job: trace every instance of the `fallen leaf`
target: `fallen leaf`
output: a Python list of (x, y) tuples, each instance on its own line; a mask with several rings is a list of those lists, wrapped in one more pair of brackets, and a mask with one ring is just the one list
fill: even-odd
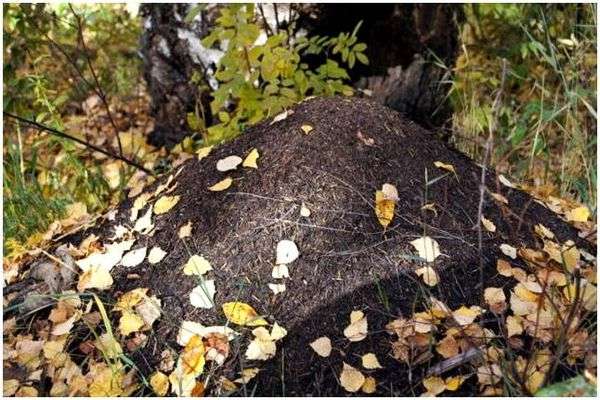
[(395, 205), (397, 197), (397, 191), (393, 185), (388, 184), (384, 184), (381, 190), (375, 191), (375, 213), (378, 220), (381, 225), (385, 228), (390, 224), (394, 216)]
[(494, 223), (490, 220), (482, 216), (481, 219), (482, 224), (487, 231), (492, 232), (492, 233), (496, 231), (496, 227)]
[(223, 191), (227, 189), (232, 185), (233, 181), (232, 177), (228, 177), (224, 179), (209, 187), (208, 190), (217, 192), (219, 191)]
[(457, 340), (453, 336), (448, 334), (448, 335), (438, 342), (436, 346), (436, 351), (446, 359), (453, 357), (459, 354), (459, 346)]
[(147, 211), (142, 217), (137, 220), (134, 226), (134, 231), (139, 232), (143, 234), (146, 234), (150, 232), (154, 227), (153, 223), (152, 222), (152, 207), (148, 207)]
[(214, 146), (209, 146), (201, 148), (198, 150), (196, 152), (198, 159), (198, 160), (202, 160), (204, 158), (208, 156), (211, 151), (213, 147)]
[(360, 371), (345, 363), (343, 363), (343, 368), (339, 380), (342, 387), (347, 391), (353, 393), (358, 391), (363, 385), (365, 381), (365, 377)]
[(252, 332), (255, 337), (251, 342), (248, 347), (245, 355), (248, 360), (267, 360), (271, 358), (275, 355), (276, 351), (276, 346), (275, 342), (267, 330), (263, 327), (257, 327)]
[(3, 380), (3, 396), (6, 397), (10, 397), (14, 395), (19, 387), (20, 383), (17, 379), (9, 379), (7, 380)]
[(193, 335), (197, 335), (204, 338), (211, 334), (221, 334), (227, 336), (228, 340), (233, 340), (238, 334), (231, 328), (227, 326), (210, 326), (206, 327), (199, 323), (191, 321), (183, 321), (177, 336), (177, 343), (181, 345), (181, 346), (185, 346), (189, 340)]
[(248, 168), (258, 168), (257, 161), (260, 156), (259, 151), (255, 148), (253, 148), (249, 154), (246, 157), (243, 162), (242, 166)]
[(175, 368), (169, 376), (169, 381), (171, 385), (171, 391), (176, 395), (182, 397), (187, 397), (191, 396), (191, 394), (196, 384), (196, 380), (194, 374), (185, 374), (182, 367), (178, 366), (178, 368)]
[(184, 374), (190, 374), (194, 376), (198, 376), (203, 372), (205, 363), (205, 347), (202, 338), (197, 335), (193, 335), (186, 345), (180, 357), (178, 364), (180, 363)]
[(446, 384), (442, 378), (435, 376), (430, 377), (426, 378), (422, 382), (427, 391), (424, 395), (427, 396), (436, 396), (441, 393), (446, 389)]
[(272, 277), (276, 279), (289, 278), (289, 270), (286, 264), (281, 264), (279, 265), (275, 265), (273, 268), (272, 273)]
[(55, 325), (52, 330), (52, 335), (59, 336), (69, 333), (72, 328), (77, 320), (79, 320), (82, 312), (78, 311), (69, 318), (63, 322)]
[(223, 158), (217, 161), (216, 165), (216, 169), (221, 172), (227, 172), (225, 171), (235, 170), (242, 162), (242, 158), (238, 156), (234, 155)]
[(504, 276), (509, 277), (513, 276), (512, 268), (511, 264), (504, 260), (498, 258), (497, 263), (497, 270), (499, 274)]
[(446, 390), (452, 391), (456, 391), (462, 384), (466, 379), (466, 377), (462, 376), (456, 376), (452, 377), (446, 377), (445, 382)]
[(222, 365), (228, 357), (230, 348), (229, 343), (228, 337), (226, 335), (217, 333), (210, 333), (205, 338), (205, 342), (207, 350), (205, 356), (207, 360), (215, 361), (218, 365)]
[(143, 261), (146, 256), (147, 248), (142, 246), (141, 248), (135, 249), (130, 251), (124, 255), (121, 261), (121, 265), (128, 267), (133, 267), (138, 265)]
[(577, 222), (585, 222), (589, 219), (590, 213), (589, 209), (585, 206), (581, 206), (567, 212), (565, 215), (568, 221)]
[(302, 129), (303, 133), (308, 135), (313, 129), (313, 127), (311, 125), (305, 124), (301, 126), (301, 131)]
[(192, 222), (190, 221), (188, 221), (185, 225), (181, 226), (178, 231), (178, 237), (181, 239), (188, 237), (190, 237), (192, 232)]
[(157, 395), (162, 397), (166, 395), (168, 391), (169, 385), (169, 378), (163, 373), (159, 371), (153, 373), (150, 379), (150, 384), (153, 390)]
[(376, 389), (376, 382), (375, 378), (371, 377), (366, 377), (366, 378), (361, 388), (362, 393), (370, 394), (375, 393)]
[(137, 313), (129, 311), (124, 311), (119, 321), (119, 326), (118, 328), (121, 335), (126, 336), (133, 332), (139, 331), (144, 325), (144, 321)]
[(419, 276), (421, 276), (423, 280), (427, 285), (432, 287), (437, 285), (439, 281), (439, 278), (436, 272), (432, 267), (426, 266), (415, 270), (415, 273)]
[(481, 313), (481, 308), (477, 306), (472, 306), (468, 308), (463, 305), (458, 309), (452, 312), (452, 314), (456, 322), (461, 326), (470, 325)]
[(425, 236), (412, 241), (409, 243), (419, 252), (419, 257), (423, 259), (428, 262), (432, 262), (441, 254), (438, 243), (430, 237)]
[(121, 261), (123, 253), (131, 248), (135, 241), (136, 240), (127, 240), (120, 242), (112, 243), (105, 246), (105, 250), (102, 252), (96, 252), (83, 259), (77, 260), (76, 263), (84, 272), (93, 267), (102, 267), (108, 271), (109, 271)]
[(286, 288), (286, 284), (269, 283), (268, 286), (271, 291), (276, 295), (280, 293), (285, 292)]
[(350, 315), (350, 324), (344, 330), (344, 336), (348, 338), (352, 342), (360, 341), (366, 338), (368, 330), (368, 323), (366, 317), (362, 311), (352, 311)]
[(105, 290), (109, 288), (113, 283), (112, 277), (107, 269), (101, 266), (92, 267), (80, 275), (77, 287), (78, 291), (81, 292), (85, 291), (87, 289), (94, 289)]
[(328, 337), (324, 336), (317, 339), (310, 343), (310, 346), (319, 356), (324, 357), (328, 357), (331, 353), (332, 348), (331, 341)]
[(281, 339), (287, 335), (287, 330), (286, 330), (278, 324), (275, 322), (271, 330), (270, 335), (272, 339), (276, 341)]
[(248, 304), (240, 302), (229, 302), (223, 304), (222, 307), (224, 314), (229, 321), (235, 324), (245, 326), (255, 326), (268, 325), (267, 321), (260, 317), (254, 309)]
[(167, 253), (164, 251), (159, 247), (155, 246), (150, 251), (148, 255), (148, 262), (151, 264), (156, 264), (162, 260), (166, 255)]
[(497, 201), (503, 203), (507, 205), (509, 204), (508, 200), (506, 197), (499, 193), (491, 193), (491, 196)]
[(299, 253), (298, 249), (296, 245), (293, 241), (289, 240), (282, 240), (278, 242), (276, 250), (276, 264), (288, 264), (294, 261), (299, 257)]
[(501, 244), (500, 246), (500, 250), (501, 250), (503, 254), (511, 258), (512, 259), (516, 259), (517, 257), (517, 249), (514, 247), (507, 244)]
[(172, 209), (176, 205), (180, 199), (180, 195), (170, 196), (165, 195), (158, 199), (155, 203), (153, 209), (154, 213), (159, 215), (166, 213)]
[(364, 368), (369, 369), (377, 369), (382, 368), (375, 354), (373, 353), (367, 353), (362, 356), (362, 364)]
[(511, 182), (503, 175), (501, 173), (498, 178), (501, 183), (506, 186), (510, 188), (515, 188), (516, 186)]
[(303, 203), (302, 204), (300, 210), (300, 215), (303, 217), (308, 218), (311, 214), (311, 212), (309, 208)]
[(548, 229), (548, 228), (541, 224), (537, 224), (534, 226), (534, 230), (542, 239), (546, 238), (550, 239), (554, 239), (555, 237), (554, 233)]
[(522, 318), (518, 316), (516, 316), (508, 315), (506, 319), (507, 337), (511, 338), (510, 337), (522, 334), (523, 333), (523, 329)]
[(160, 317), (162, 312), (161, 305), (161, 300), (155, 296), (149, 297), (145, 296), (141, 302), (135, 306), (135, 309), (138, 314), (143, 320), (145, 325), (145, 329), (149, 330), (154, 322)]
[(212, 270), (212, 267), (210, 263), (207, 259), (200, 255), (192, 255), (184, 266), (183, 271), (185, 275), (196, 275), (201, 276)]
[(214, 306), (214, 296), (216, 291), (215, 286), (214, 280), (205, 280), (204, 282), (194, 288), (189, 295), (191, 304), (195, 307), (209, 309)]
[(502, 288), (489, 287), (484, 290), (484, 297), (485, 301), (490, 307), (491, 311), (497, 314), (501, 314), (506, 308), (506, 298)]
[(246, 368), (242, 370), (241, 377), (235, 380), (236, 383), (245, 384), (246, 384), (257, 375), (260, 370), (259, 368)]
[(283, 120), (287, 118), (288, 116), (293, 114), (294, 113), (293, 110), (287, 110), (279, 114), (274, 117), (270, 124), (271, 125), (275, 123)]
[(440, 161), (435, 161), (434, 164), (435, 167), (448, 171), (456, 175), (456, 172), (453, 166), (454, 165), (444, 163)]

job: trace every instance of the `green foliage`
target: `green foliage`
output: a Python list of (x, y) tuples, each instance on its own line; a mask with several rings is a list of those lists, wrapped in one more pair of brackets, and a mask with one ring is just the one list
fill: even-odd
[[(457, 61), (451, 97), (455, 110), (453, 125), (462, 134), (455, 139), (459, 148), (479, 159), (483, 158), (485, 138), (496, 121), (493, 162), (501, 170), (538, 185), (545, 184), (555, 187), (557, 194), (575, 196), (594, 209), (596, 204), (596, 71), (596, 6), (591, 4), (571, 4), (562, 6), (537, 4), (473, 4), (464, 6), (466, 21), (461, 33), (463, 52)], [(501, 106), (496, 120), (491, 104), (500, 89), (503, 72), (503, 58), (508, 61)]]
[[(207, 129), (209, 143), (217, 142), (237, 136), (245, 126), (254, 124), (265, 118), (272, 116), (308, 96), (321, 95), (352, 94), (352, 88), (345, 83), (349, 78), (346, 67), (352, 68), (357, 61), (366, 64), (368, 60), (364, 53), (365, 43), (357, 43), (358, 24), (352, 33), (341, 33), (336, 37), (303, 37), (293, 42), (289, 32), (284, 31), (268, 36), (266, 40), (258, 41), (261, 32), (254, 9), (254, 5), (232, 4), (223, 7), (212, 32), (201, 43), (207, 47), (226, 44), (226, 51), (219, 63), (215, 76), (219, 83), (219, 88), (213, 92), (210, 112), (220, 121)], [(310, 55), (316, 66), (311, 67), (306, 60)]]
[(589, 382), (581, 375), (575, 377), (543, 388), (536, 393), (535, 394), (536, 397), (596, 397), (596, 385)]

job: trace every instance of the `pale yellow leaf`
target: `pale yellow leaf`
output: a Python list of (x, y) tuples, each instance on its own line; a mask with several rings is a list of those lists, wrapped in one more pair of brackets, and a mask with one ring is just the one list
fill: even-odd
[(198, 159), (198, 160), (202, 160), (204, 158), (208, 156), (211, 151), (213, 147), (214, 146), (209, 146), (201, 148), (198, 150), (196, 152)]
[(121, 335), (126, 336), (133, 332), (139, 331), (144, 325), (144, 321), (137, 313), (128, 311), (124, 311), (119, 321), (119, 329)]
[(317, 339), (310, 343), (310, 346), (319, 356), (324, 357), (328, 357), (331, 353), (332, 348), (331, 341), (328, 337), (324, 336)]
[(284, 284), (273, 283), (269, 283), (268, 286), (271, 291), (276, 295), (280, 293), (285, 292), (286, 288), (286, 285)]
[(80, 274), (79, 281), (77, 287), (78, 291), (81, 292), (85, 291), (87, 289), (91, 289), (93, 288), (103, 290), (107, 289), (113, 284), (113, 280), (111, 275), (109, 271), (105, 268), (100, 266), (95, 266), (90, 268), (81, 275)]
[(436, 396), (444, 391), (446, 387), (445, 381), (441, 378), (436, 376), (432, 376), (424, 379), (423, 382), (424, 387), (427, 389), (427, 395), (432, 396)]
[(150, 251), (148, 255), (148, 262), (151, 264), (155, 264), (159, 262), (168, 254), (159, 247), (155, 246)]
[(260, 156), (259, 151), (255, 148), (253, 148), (249, 154), (246, 157), (243, 162), (242, 166), (248, 168), (258, 168), (257, 161)]
[(377, 384), (375, 378), (371, 377), (366, 377), (366, 378), (361, 388), (362, 393), (371, 394), (375, 393)]
[(391, 200), (385, 199), (385, 194), (379, 190), (375, 192), (375, 212), (379, 222), (385, 229), (391, 222), (394, 216), (395, 205), (395, 201)]
[(168, 212), (177, 204), (180, 199), (180, 195), (170, 196), (165, 195), (158, 199), (154, 205), (153, 209), (155, 214), (163, 214)]
[(567, 212), (566, 217), (568, 221), (579, 222), (585, 222), (589, 219), (590, 213), (589, 209), (585, 206), (581, 206)]
[(482, 216), (481, 219), (482, 224), (487, 231), (492, 232), (492, 233), (496, 231), (496, 227), (494, 223), (490, 220)]
[(339, 380), (342, 387), (347, 391), (353, 393), (358, 391), (363, 385), (365, 381), (365, 377), (360, 371), (345, 363), (343, 363), (343, 368)]
[(435, 167), (448, 171), (456, 175), (456, 172), (453, 165), (441, 162), (442, 161), (435, 161), (434, 164)]
[(426, 266), (415, 270), (415, 273), (423, 279), (423, 280), (427, 285), (432, 287), (437, 285), (439, 281), (439, 279), (438, 275), (434, 269), (432, 267)]
[(190, 303), (195, 307), (209, 309), (214, 306), (214, 296), (216, 291), (215, 286), (214, 280), (206, 280), (194, 288), (190, 294)]
[(352, 311), (350, 317), (350, 324), (344, 330), (344, 336), (348, 338), (352, 342), (360, 341), (366, 338), (368, 330), (368, 322), (366, 317), (362, 311)]
[(209, 187), (208, 190), (217, 192), (219, 191), (223, 191), (227, 189), (232, 185), (233, 181), (232, 177), (228, 177), (224, 179)]
[(440, 249), (438, 244), (435, 240), (430, 237), (426, 236), (419, 238), (412, 241), (409, 243), (419, 252), (419, 257), (423, 259), (428, 262), (432, 262), (441, 254)]
[(511, 258), (512, 259), (516, 259), (517, 257), (517, 249), (514, 247), (507, 244), (501, 244), (500, 246), (500, 250), (501, 250), (503, 254)]
[(181, 239), (188, 237), (190, 237), (192, 232), (192, 222), (190, 221), (188, 221), (185, 225), (181, 226), (178, 231), (178, 237)]
[(184, 266), (183, 271), (185, 275), (196, 275), (201, 276), (212, 270), (212, 267), (210, 263), (207, 259), (200, 255), (192, 255)]
[(472, 306), (468, 308), (463, 305), (459, 309), (455, 310), (452, 314), (455, 320), (459, 325), (463, 326), (471, 324), (481, 313), (481, 308), (477, 306)]
[(302, 129), (303, 133), (308, 135), (313, 129), (313, 127), (311, 125), (305, 124), (301, 126), (301, 131)]
[(244, 326), (255, 326), (268, 325), (267, 321), (260, 317), (254, 309), (248, 304), (240, 302), (229, 302), (223, 304), (222, 307), (224, 314), (229, 321), (235, 324)]
[(362, 364), (364, 368), (369, 369), (377, 369), (382, 368), (375, 354), (373, 353), (367, 353), (362, 356)]
[(155, 371), (150, 378), (150, 384), (153, 390), (157, 395), (162, 397), (166, 395), (168, 391), (169, 385), (169, 378), (163, 373), (159, 371)]

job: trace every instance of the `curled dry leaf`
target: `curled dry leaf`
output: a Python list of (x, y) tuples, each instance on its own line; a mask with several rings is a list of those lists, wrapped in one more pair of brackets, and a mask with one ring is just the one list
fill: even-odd
[(269, 333), (266, 328), (262, 327), (257, 327), (252, 332), (255, 337), (251, 342), (248, 347), (245, 355), (248, 360), (267, 360), (271, 358), (275, 355), (276, 351), (276, 346), (275, 342), (271, 337)]
[(448, 171), (456, 175), (456, 172), (453, 165), (441, 162), (442, 161), (435, 161), (434, 164), (435, 167)]
[(362, 356), (362, 364), (364, 368), (369, 369), (378, 369), (382, 368), (375, 354), (373, 353), (367, 353)]
[(506, 205), (509, 203), (507, 198), (501, 194), (499, 193), (491, 193), (490, 195), (497, 201)]
[(147, 248), (142, 246), (141, 248), (135, 249), (130, 251), (124, 255), (121, 261), (121, 265), (128, 267), (133, 267), (138, 265), (143, 261), (146, 256)]
[(293, 114), (295, 112), (292, 110), (287, 110), (279, 114), (274, 117), (270, 124), (271, 125), (275, 123), (283, 120), (287, 118), (288, 116)]
[(235, 324), (245, 326), (255, 326), (268, 325), (267, 321), (260, 317), (256, 311), (248, 304), (240, 302), (229, 302), (223, 304), (222, 307), (224, 314), (229, 321)]
[(217, 192), (219, 191), (223, 191), (227, 189), (232, 185), (233, 181), (234, 180), (230, 177), (226, 177), (226, 178), (209, 187), (208, 190)]
[(248, 168), (258, 168), (257, 161), (260, 156), (259, 151), (255, 148), (253, 148), (249, 154), (246, 157), (243, 162), (242, 166)]
[(178, 233), (178, 237), (181, 239), (188, 237), (190, 237), (192, 232), (192, 224), (191, 220), (184, 225), (179, 228)]
[(427, 285), (432, 287), (437, 285), (439, 281), (439, 278), (436, 272), (432, 267), (426, 266), (415, 270), (415, 273), (423, 279), (423, 280)]
[(155, 246), (150, 251), (148, 255), (148, 262), (151, 264), (156, 264), (162, 260), (166, 255), (166, 252), (164, 251), (159, 247)]
[(343, 362), (343, 368), (339, 380), (342, 387), (347, 391), (352, 393), (356, 392), (361, 389), (365, 381), (365, 377), (360, 371), (349, 365)]
[(494, 223), (490, 220), (482, 216), (481, 218), (481, 222), (484, 227), (487, 231), (492, 232), (492, 233), (496, 231), (496, 227)]
[(211, 151), (213, 147), (214, 146), (209, 146), (201, 148), (198, 150), (196, 152), (198, 159), (198, 160), (202, 160), (204, 158), (208, 156)]
[(385, 228), (390, 224), (394, 216), (395, 204), (398, 200), (398, 192), (394, 185), (386, 183), (382, 185), (382, 190), (375, 191), (375, 213), (380, 224)]
[(278, 242), (276, 250), (276, 264), (289, 264), (294, 261), (299, 257), (299, 253), (298, 249), (296, 245), (293, 241), (289, 240), (282, 240)]
[(509, 187), (510, 188), (516, 188), (516, 186), (511, 182), (503, 175), (501, 173), (498, 178), (501, 183), (505, 186)]
[(324, 336), (317, 339), (310, 343), (310, 346), (319, 356), (324, 357), (328, 357), (331, 353), (332, 348), (331, 341), (328, 337)]
[(554, 239), (555, 237), (554, 233), (542, 224), (536, 224), (534, 227), (534, 231), (543, 239), (547, 238), (548, 239)]
[(286, 288), (286, 284), (269, 283), (268, 286), (271, 291), (276, 295), (280, 293), (285, 292)]
[(308, 135), (313, 129), (313, 127), (311, 125), (305, 124), (301, 126), (301, 131), (302, 129), (303, 133)]
[(214, 306), (214, 296), (216, 292), (214, 280), (206, 280), (194, 288), (191, 292), (189, 296), (191, 304), (195, 307), (209, 309)]
[(223, 158), (217, 161), (216, 165), (216, 169), (221, 172), (227, 172), (225, 171), (235, 170), (242, 162), (242, 158), (238, 156), (234, 155)]
[(152, 207), (148, 207), (147, 211), (142, 217), (137, 220), (134, 226), (134, 231), (139, 232), (143, 234), (146, 234), (150, 232), (154, 227), (153, 223), (152, 222)]
[(210, 263), (207, 259), (200, 255), (192, 255), (184, 266), (183, 271), (185, 275), (196, 275), (201, 276), (212, 270), (212, 267)]
[(507, 244), (501, 244), (500, 247), (501, 252), (512, 259), (516, 259), (517, 257), (517, 249), (514, 247)]
[(419, 257), (423, 259), (428, 262), (432, 262), (441, 254), (438, 243), (435, 240), (428, 236), (423, 237), (419, 238), (412, 241), (409, 243), (419, 252)]
[(352, 342), (360, 341), (366, 338), (368, 330), (368, 323), (366, 317), (362, 311), (352, 311), (350, 317), (350, 324), (344, 330), (344, 336), (348, 338)]
[(158, 215), (163, 214), (168, 212), (177, 204), (180, 199), (180, 195), (170, 196), (165, 195), (158, 199), (155, 203), (153, 209), (154, 213)]

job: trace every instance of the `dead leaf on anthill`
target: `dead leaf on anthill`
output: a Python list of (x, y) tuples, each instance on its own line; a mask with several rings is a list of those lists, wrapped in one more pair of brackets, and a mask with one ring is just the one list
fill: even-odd
[(204, 158), (208, 156), (211, 151), (213, 147), (214, 146), (209, 146), (207, 147), (203, 147), (196, 151), (197, 156), (198, 160), (202, 160)]
[(498, 259), (497, 262), (497, 266), (496, 268), (499, 274), (504, 276), (509, 277), (513, 276), (512, 268), (511, 264), (506, 261), (502, 259)]
[(300, 211), (300, 215), (303, 217), (308, 218), (311, 214), (311, 212), (309, 208), (303, 203), (301, 205)]
[(282, 240), (278, 242), (276, 249), (276, 264), (289, 264), (294, 261), (299, 257), (299, 253), (298, 249), (296, 245), (293, 241), (285, 239), (287, 240)]
[(272, 277), (275, 279), (289, 278), (289, 270), (287, 265), (285, 264), (281, 264), (279, 265), (275, 265), (272, 270)]
[(541, 224), (537, 224), (534, 226), (534, 230), (542, 239), (546, 238), (550, 239), (554, 239), (555, 236), (553, 232), (548, 229), (548, 228)]
[(378, 369), (382, 368), (375, 354), (373, 353), (366, 353), (361, 357), (363, 367), (367, 369)]
[(224, 313), (227, 319), (234, 324), (246, 326), (255, 326), (268, 325), (267, 321), (260, 317), (256, 311), (248, 304), (240, 302), (229, 302), (223, 304), (222, 307)]
[(506, 197), (499, 193), (490, 193), (493, 198), (497, 201), (504, 204), (508, 205), (508, 200)]
[(361, 388), (362, 393), (371, 394), (375, 393), (377, 384), (375, 378), (371, 377), (367, 377), (364, 382)]
[(435, 240), (428, 236), (423, 237), (419, 238), (412, 241), (409, 243), (419, 252), (419, 257), (423, 259), (428, 262), (432, 262), (441, 254), (438, 243)]
[(496, 231), (496, 227), (494, 223), (490, 220), (482, 216), (481, 219), (482, 224), (487, 231), (492, 232), (492, 233)]
[(184, 225), (179, 228), (178, 233), (178, 237), (181, 239), (191, 236), (192, 230), (192, 221), (190, 220)]
[(219, 191), (223, 191), (227, 189), (232, 185), (233, 181), (232, 177), (228, 177), (224, 179), (209, 187), (208, 190), (217, 192)]
[(77, 288), (79, 292), (83, 292), (87, 289), (91, 289), (93, 288), (103, 290), (107, 289), (113, 284), (113, 280), (111, 275), (109, 271), (105, 268), (101, 266), (91, 267), (80, 276)]
[(444, 391), (446, 387), (444, 380), (442, 378), (435, 376), (430, 377), (426, 378), (422, 382), (427, 391), (424, 394), (424, 396), (436, 396)]
[(242, 162), (242, 158), (238, 156), (234, 155), (223, 158), (217, 161), (216, 165), (216, 169), (221, 172), (227, 172), (225, 171), (235, 170)]
[(506, 298), (502, 288), (489, 287), (484, 290), (484, 298), (486, 302), (489, 306), (491, 311), (497, 314), (500, 314), (505, 311), (506, 307)]
[(357, 133), (357, 138), (364, 144), (369, 147), (374, 146), (375, 142), (374, 139), (364, 134), (359, 130)]
[(452, 314), (455, 320), (459, 325), (463, 326), (471, 324), (482, 312), (480, 307), (476, 306), (472, 306), (468, 308), (463, 305), (458, 309), (452, 312)]
[(398, 192), (394, 185), (393, 185), (387, 183), (382, 186), (382, 190), (375, 191), (375, 212), (379, 222), (385, 229), (391, 222), (394, 216), (395, 205), (398, 200)]
[(514, 316), (511, 315), (507, 316), (506, 321), (507, 337), (511, 337), (517, 335), (519, 335), (523, 333), (523, 329), (522, 318), (518, 316)]
[(170, 196), (165, 195), (158, 199), (154, 205), (153, 209), (155, 214), (163, 214), (169, 212), (178, 202), (180, 198), (180, 195)]
[(352, 342), (360, 341), (366, 338), (368, 330), (368, 323), (366, 317), (362, 311), (352, 311), (350, 315), (350, 324), (344, 330), (344, 336), (348, 338)]
[(150, 384), (154, 392), (159, 396), (164, 396), (167, 394), (169, 386), (169, 381), (167, 376), (161, 372), (157, 370), (150, 378)]
[(365, 377), (360, 371), (349, 365), (343, 362), (343, 368), (339, 380), (342, 387), (347, 391), (353, 393), (358, 391), (363, 385), (365, 381)]
[(441, 340), (437, 343), (436, 347), (436, 351), (446, 359), (456, 356), (459, 352), (459, 348), (458, 343), (454, 337), (450, 335), (447, 335)]
[(291, 110), (287, 110), (275, 116), (269, 125), (271, 125), (275, 123), (283, 120), (287, 118), (288, 116), (293, 114), (294, 112), (294, 111), (290, 109)]
[(515, 188), (516, 186), (511, 182), (503, 175), (501, 173), (498, 178), (501, 183), (506, 186), (510, 188)]
[(421, 207), (421, 210), (425, 211), (429, 211), (433, 212), (436, 217), (437, 215), (437, 211), (435, 207), (435, 203), (427, 203)]
[(254, 147), (248, 155), (247, 155), (242, 164), (243, 167), (249, 168), (253, 168), (257, 169), (258, 168), (257, 161), (260, 156), (259, 151), (255, 148)]
[(434, 164), (434, 166), (440, 169), (442, 169), (452, 173), (456, 175), (456, 172), (453, 165), (441, 162), (442, 161), (435, 161)]
[(330, 354), (332, 349), (331, 341), (328, 337), (324, 336), (317, 339), (310, 343), (310, 346), (319, 356), (324, 357), (329, 357)]
[(200, 308), (209, 309), (214, 306), (214, 297), (216, 292), (214, 280), (205, 280), (193, 289), (189, 296), (190, 302), (192, 306)]
[(305, 124), (301, 126), (301, 131), (302, 129), (303, 133), (308, 135), (313, 129), (313, 127), (311, 125)]
[(285, 292), (286, 288), (286, 285), (284, 284), (273, 283), (269, 283), (268, 286), (271, 291), (276, 295), (280, 293)]
[(501, 244), (500, 246), (500, 250), (501, 250), (503, 254), (511, 258), (512, 259), (516, 259), (517, 257), (517, 249), (514, 247), (507, 244)]
[(439, 278), (436, 272), (432, 267), (426, 266), (415, 270), (415, 273), (423, 279), (423, 280), (427, 285), (432, 287), (437, 285), (439, 281)]
[(150, 251), (148, 255), (148, 262), (151, 264), (155, 264), (159, 262), (168, 254), (159, 247), (155, 246)]
[(212, 267), (209, 261), (204, 257), (200, 255), (192, 255), (188, 260), (184, 266), (183, 271), (185, 275), (196, 275), (201, 276), (212, 270)]
[(222, 334), (218, 333), (211, 333), (205, 336), (206, 352), (206, 359), (208, 360), (215, 361), (217, 364), (222, 365), (228, 357), (230, 348), (229, 341), (227, 335)]

